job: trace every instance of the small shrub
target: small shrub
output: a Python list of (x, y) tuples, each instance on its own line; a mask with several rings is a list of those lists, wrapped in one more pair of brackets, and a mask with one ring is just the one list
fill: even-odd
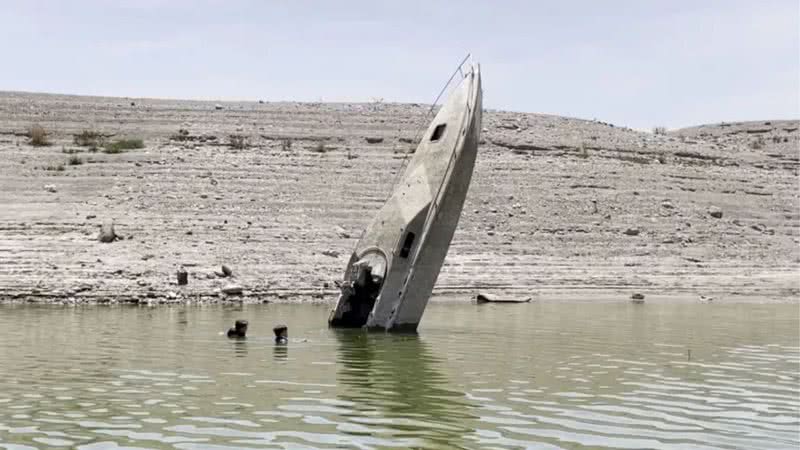
[(104, 147), (103, 152), (109, 154), (115, 154), (122, 153), (127, 150), (144, 148), (144, 143), (142, 139), (122, 139), (106, 143)]
[(229, 147), (240, 150), (245, 149), (249, 147), (246, 136), (235, 134), (230, 134), (229, 137)]
[(579, 147), (578, 150), (578, 156), (583, 159), (587, 159), (589, 157), (589, 153), (585, 143), (582, 142)]
[(653, 134), (658, 135), (665, 135), (667, 134), (667, 130), (666, 127), (661, 126), (657, 126), (653, 128)]
[(95, 147), (102, 146), (104, 138), (99, 132), (90, 130), (83, 130), (81, 133), (73, 135), (73, 140), (76, 145), (83, 147)]
[(45, 166), (43, 169), (46, 171), (63, 171), (65, 170), (65, 166), (62, 164), (57, 165)]
[(282, 151), (290, 151), (292, 146), (292, 140), (288, 138), (281, 140), (281, 147)]
[(311, 151), (318, 153), (326, 153), (327, 151), (328, 150), (323, 142), (320, 142), (310, 149), (312, 150)]
[(660, 164), (666, 164), (667, 160), (666, 156), (662, 155), (664, 154), (660, 154), (657, 156), (657, 160), (658, 160)]
[(68, 165), (80, 165), (84, 163), (84, 162), (79, 156), (75, 155), (72, 155), (68, 160)]
[(186, 129), (179, 129), (177, 133), (170, 136), (170, 140), (182, 142), (190, 139), (190, 134), (188, 130)]
[(37, 147), (42, 146), (47, 146), (51, 145), (47, 137), (47, 132), (42, 126), (38, 124), (33, 124), (29, 129), (27, 134), (30, 141), (29, 140), (30, 145)]
[(630, 162), (636, 164), (649, 164), (652, 162), (649, 158), (641, 156), (624, 155), (620, 155), (615, 158), (621, 161)]
[(749, 145), (751, 149), (757, 150), (763, 148), (765, 144), (763, 137), (759, 136), (755, 140), (751, 141)]

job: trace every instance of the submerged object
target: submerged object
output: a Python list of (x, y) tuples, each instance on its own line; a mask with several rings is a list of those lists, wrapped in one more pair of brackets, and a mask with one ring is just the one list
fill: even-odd
[(520, 298), (502, 297), (498, 297), (494, 295), (490, 294), (478, 294), (476, 297), (476, 303), (480, 304), (487, 303), (528, 303), (533, 299), (530, 297)]
[(464, 72), (461, 65), (458, 70), (463, 76), (430, 124), (394, 191), (362, 235), (347, 264), (338, 302), (328, 319), (331, 327), (364, 327), (394, 331), (414, 331), (418, 326), (440, 271), (459, 220), (472, 175), (478, 147), (482, 113), (482, 93), (479, 65), (473, 65)]
[(227, 332), (227, 338), (245, 338), (246, 336), (248, 325), (248, 321), (239, 319), (235, 321), (234, 327), (229, 329)]
[(288, 344), (288, 328), (285, 324), (280, 324), (273, 327), (273, 331), (275, 336), (275, 344)]

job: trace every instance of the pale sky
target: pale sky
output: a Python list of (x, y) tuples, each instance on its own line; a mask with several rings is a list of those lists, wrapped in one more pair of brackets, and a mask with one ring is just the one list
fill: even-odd
[(796, 0), (533, 1), (339, 0), (334, 1), (274, 0), (74, 0), (70, 1), (0, 0), (0, 90), (11, 90), (96, 95), (234, 100), (343, 101), (431, 102), (462, 57), (469, 52), (482, 64), (486, 108), (553, 114), (600, 120), (644, 130), (657, 126), (677, 127), (722, 121), (800, 118), (800, 2)]

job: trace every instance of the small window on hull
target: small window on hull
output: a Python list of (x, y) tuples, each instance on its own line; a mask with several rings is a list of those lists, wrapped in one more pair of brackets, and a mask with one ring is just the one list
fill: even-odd
[(408, 232), (403, 243), (399, 256), (403, 258), (407, 258), (408, 257), (416, 235), (412, 232)]
[(430, 140), (432, 142), (438, 141), (443, 135), (445, 131), (446, 127), (446, 124), (441, 124), (437, 125), (432, 134)]

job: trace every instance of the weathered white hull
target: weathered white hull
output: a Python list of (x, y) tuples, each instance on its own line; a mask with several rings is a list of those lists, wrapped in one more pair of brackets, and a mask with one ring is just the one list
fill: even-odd
[(481, 125), (482, 94), (479, 68), (475, 66), (464, 78), (439, 111), (421, 140), (395, 191), (373, 220), (356, 246), (346, 269), (342, 292), (329, 320), (331, 326), (376, 328), (388, 330), (415, 330), (421, 319), (445, 258), (460, 217), (476, 159)]

